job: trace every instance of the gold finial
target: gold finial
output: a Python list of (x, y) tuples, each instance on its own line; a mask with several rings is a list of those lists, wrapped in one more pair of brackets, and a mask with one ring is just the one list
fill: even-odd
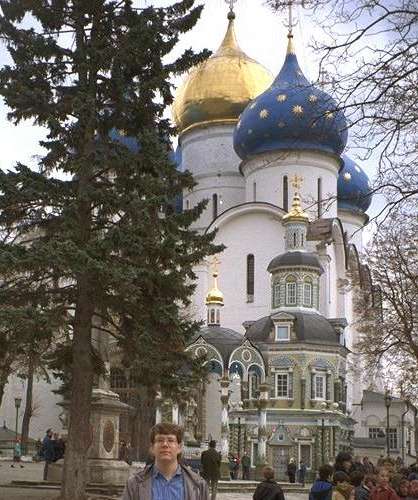
[(308, 217), (303, 210), (301, 205), (301, 201), (299, 191), (302, 185), (303, 177), (296, 174), (291, 178), (291, 184), (295, 189), (291, 208), (289, 212), (283, 217), (283, 221), (295, 221), (308, 222)]
[(229, 5), (229, 9), (228, 16), (227, 16), (230, 21), (234, 19), (235, 19), (234, 4), (238, 1), (236, 0), (225, 0), (225, 2)]
[(216, 255), (212, 259), (211, 263), (213, 280), (213, 287), (208, 293), (206, 297), (206, 304), (208, 305), (213, 304), (224, 305), (224, 300), (223, 293), (219, 290), (218, 285), (219, 267), (220, 261)]

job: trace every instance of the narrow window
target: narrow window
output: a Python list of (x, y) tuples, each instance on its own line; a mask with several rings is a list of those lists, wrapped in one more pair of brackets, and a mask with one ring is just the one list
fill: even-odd
[(249, 254), (247, 257), (247, 302), (253, 302), (254, 300), (254, 290), (255, 268), (255, 259), (253, 254)]
[(276, 376), (276, 398), (279, 398), (284, 399), (288, 398), (288, 373), (277, 373)]
[(289, 305), (296, 305), (297, 301), (297, 292), (296, 281), (293, 277), (289, 277), (286, 281), (286, 304)]
[(190, 208), (190, 200), (186, 200), (186, 209), (189, 210)]
[(326, 381), (325, 374), (315, 374), (314, 381), (314, 395), (315, 399), (320, 400), (325, 400)]
[(255, 202), (257, 198), (257, 189), (256, 182), (253, 182), (253, 201)]
[(212, 199), (213, 217), (214, 220), (217, 217), (218, 213), (218, 196), (215, 192), (215, 194), (213, 194)]
[(285, 176), (283, 178), (283, 208), (287, 213), (288, 209), (288, 178), (289, 177)]
[(210, 314), (210, 323), (213, 324), (215, 323), (215, 310), (213, 309), (211, 309)]
[(392, 451), (393, 450), (398, 448), (398, 446), (397, 429), (395, 428), (390, 428), (388, 429), (389, 433), (389, 447)]
[(320, 178), (318, 178), (317, 183), (317, 193), (318, 211), (318, 217), (319, 219), (322, 215), (322, 179)]
[(307, 307), (312, 307), (312, 283), (310, 280), (306, 279), (304, 282), (303, 289), (303, 305)]

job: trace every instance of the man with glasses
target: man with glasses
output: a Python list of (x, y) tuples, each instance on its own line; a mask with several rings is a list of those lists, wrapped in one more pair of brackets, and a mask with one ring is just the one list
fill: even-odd
[(128, 480), (121, 500), (209, 500), (209, 496), (207, 484), (199, 475), (193, 472), (190, 468), (179, 463), (183, 444), (183, 429), (175, 424), (165, 423), (159, 423), (152, 428), (150, 437), (151, 445), (150, 450), (154, 458), (154, 463), (147, 466), (130, 478)]

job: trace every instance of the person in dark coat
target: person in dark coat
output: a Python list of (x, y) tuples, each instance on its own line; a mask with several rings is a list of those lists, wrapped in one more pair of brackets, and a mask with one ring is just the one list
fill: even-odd
[(299, 467), (297, 472), (298, 474), (298, 482), (304, 486), (305, 484), (305, 479), (307, 468), (307, 467), (303, 460), (301, 460), (299, 464)]
[(242, 458), (241, 460), (242, 472), (242, 479), (244, 480), (248, 480), (250, 479), (250, 475), (251, 461), (250, 457), (245, 453)]
[(49, 464), (51, 464), (55, 459), (54, 447), (54, 443), (52, 439), (53, 434), (51, 429), (48, 429), (42, 443), (42, 450), (45, 463), (43, 476), (43, 480), (47, 480), (48, 470)]
[(253, 500), (285, 500), (284, 494), (281, 488), (274, 479), (274, 470), (268, 466), (263, 468), (263, 472), (264, 480), (259, 483), (253, 495)]
[(314, 482), (310, 491), (309, 496), (309, 500), (332, 500), (333, 485), (330, 479), (333, 472), (333, 468), (329, 465), (324, 463), (319, 469), (318, 474), (318, 478)]
[(289, 478), (289, 482), (291, 483), (295, 483), (296, 471), (297, 467), (296, 466), (295, 459), (293, 458), (291, 458), (287, 466), (287, 474)]
[(218, 483), (220, 476), (221, 455), (216, 449), (216, 441), (212, 440), (209, 443), (209, 448), (201, 453), (202, 476), (207, 482), (210, 489), (211, 495), (211, 500), (215, 500), (216, 498)]

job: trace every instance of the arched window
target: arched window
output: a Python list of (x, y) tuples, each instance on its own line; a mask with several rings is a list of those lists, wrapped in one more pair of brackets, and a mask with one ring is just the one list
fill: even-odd
[(318, 212), (317, 210), (318, 217), (319, 219), (322, 215), (322, 179), (320, 178), (318, 178), (317, 183), (317, 194)]
[(213, 324), (215, 323), (215, 311), (216, 310), (212, 309), (210, 311), (210, 323)]
[(213, 218), (214, 219), (217, 217), (218, 213), (218, 196), (215, 192), (212, 196), (212, 200)]
[(288, 276), (286, 280), (286, 304), (289, 305), (296, 305), (297, 301), (297, 285), (295, 277), (291, 276)]
[(261, 382), (262, 372), (259, 366), (255, 365), (253, 365), (249, 368), (248, 373), (248, 383), (249, 395), (249, 399), (256, 399), (258, 395), (258, 389)]
[(310, 278), (305, 278), (303, 285), (303, 305), (307, 307), (312, 307), (313, 299), (313, 289), (312, 282)]
[(289, 177), (285, 176), (283, 178), (283, 208), (287, 213), (288, 209), (288, 178)]
[(189, 210), (190, 208), (190, 200), (186, 200), (186, 210)]
[(253, 182), (253, 201), (256, 201), (257, 197), (257, 187), (256, 182)]
[(254, 300), (254, 292), (255, 270), (255, 259), (253, 254), (249, 254), (248, 256), (247, 254), (247, 302), (253, 302)]

